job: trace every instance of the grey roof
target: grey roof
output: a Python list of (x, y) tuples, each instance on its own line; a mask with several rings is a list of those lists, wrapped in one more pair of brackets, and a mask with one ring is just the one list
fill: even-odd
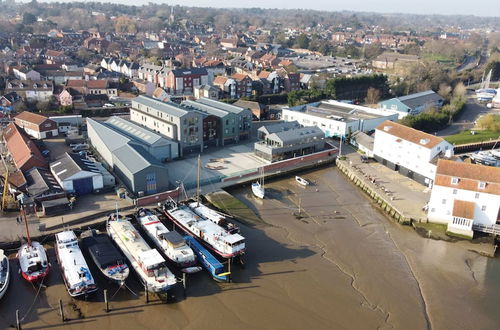
[(291, 121), (289, 122), (284, 122), (267, 125), (263, 126), (258, 129), (259, 132), (264, 132), (262, 133), (270, 134), (282, 131), (292, 130), (293, 129), (300, 128), (300, 124), (296, 121)]
[(182, 103), (183, 104), (184, 104), (194, 108), (203, 112), (211, 114), (220, 118), (222, 118), (228, 115), (229, 113), (228, 111), (222, 110), (218, 108), (198, 102), (194, 101), (187, 100)]
[(58, 159), (50, 164), (50, 167), (53, 174), (61, 180), (64, 180), (82, 171), (85, 171), (94, 173), (99, 174), (100, 172), (93, 161), (89, 160), (83, 158), (77, 154), (70, 154), (66, 152), (63, 156)]
[(119, 160), (132, 174), (139, 172), (148, 167), (154, 165), (159, 166), (163, 165), (142, 147), (138, 145), (134, 144), (126, 144), (113, 152), (113, 157)]
[(87, 117), (87, 125), (93, 128), (103, 141), (106, 141), (106, 146), (111, 152), (125, 145), (131, 141), (129, 138), (117, 132), (113, 129), (109, 127), (102, 122), (99, 122)]
[(208, 74), (206, 69), (204, 68), (193, 68), (189, 69), (175, 69), (170, 71), (176, 76), (195, 75), (206, 75)]
[(140, 95), (132, 100), (137, 103), (155, 110), (177, 117), (181, 117), (188, 113), (188, 109), (171, 102), (164, 102), (145, 95)]
[(239, 114), (246, 109), (241, 107), (235, 106), (227, 103), (214, 100), (207, 98), (201, 98), (196, 101), (200, 103), (207, 105), (226, 111), (233, 113)]
[(442, 97), (438, 94), (431, 90), (430, 90), (422, 92), (408, 95), (407, 96), (399, 97), (398, 100), (406, 105), (412, 109), (416, 107), (427, 103), (434, 102), (441, 100), (442, 100)]
[(119, 131), (119, 132), (124, 134), (128, 137), (148, 145), (152, 145), (161, 142), (168, 143), (169, 141), (153, 131), (120, 117), (116, 116), (113, 116), (104, 123), (109, 127)]
[(359, 131), (357, 131), (352, 134), (352, 139), (354, 139), (358, 145), (364, 146), (370, 149), (371, 150), (373, 150), (374, 144), (374, 137), (371, 136), (366, 134), (366, 133)]
[(289, 145), (298, 142), (304, 138), (324, 138), (325, 135), (323, 131), (317, 127), (313, 126), (309, 127), (304, 127), (296, 129), (284, 131), (279, 132), (270, 134), (267, 138), (271, 140), (279, 140), (283, 142), (283, 145)]
[(25, 176), (27, 183), (26, 189), (31, 196), (36, 197), (45, 193), (62, 193), (64, 192), (50, 172), (47, 170), (39, 168), (33, 168), (25, 173)]

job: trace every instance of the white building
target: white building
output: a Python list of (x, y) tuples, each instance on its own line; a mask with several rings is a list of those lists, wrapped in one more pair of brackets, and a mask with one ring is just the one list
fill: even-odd
[(286, 107), (282, 109), (282, 119), (286, 121), (297, 121), (304, 126), (316, 126), (324, 132), (326, 137), (341, 137), (345, 138), (348, 134), (357, 131), (368, 132), (375, 129), (378, 125), (387, 120), (397, 120), (399, 116), (395, 113), (389, 113), (386, 111), (360, 106), (348, 104), (332, 100), (291, 107)]
[(469, 237), (473, 236), (473, 225), (491, 226), (500, 223), (500, 168), (445, 160), (439, 160), (435, 180), (428, 207), (428, 221), (448, 224), (448, 232), (464, 235)]
[(423, 184), (430, 186), (434, 179), (436, 171), (436, 161), (439, 156), (449, 157), (453, 156), (453, 146), (442, 138), (393, 122), (385, 121), (376, 128), (373, 152), (376, 160), (386, 166)]
[(51, 172), (61, 187), (68, 193), (73, 193), (80, 196), (83, 195), (98, 191), (103, 188), (103, 177), (100, 171), (94, 162), (83, 158), (76, 154), (65, 153), (63, 156), (50, 164), (50, 168)]

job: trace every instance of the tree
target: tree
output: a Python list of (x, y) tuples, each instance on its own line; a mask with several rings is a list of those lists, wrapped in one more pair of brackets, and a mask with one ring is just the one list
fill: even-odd
[(297, 37), (295, 41), (294, 46), (295, 47), (303, 49), (308, 49), (310, 41), (307, 35), (306, 34), (302, 34)]
[(23, 15), (23, 24), (26, 25), (30, 25), (36, 22), (37, 21), (37, 17), (31, 13), (25, 12)]
[(449, 85), (445, 83), (441, 83), (439, 87), (439, 89), (437, 93), (444, 99), (448, 101), (450, 100), (452, 89)]
[(380, 99), (380, 90), (370, 87), (367, 91), (367, 95), (365, 98), (365, 103), (368, 104), (377, 104)]
[(500, 121), (497, 121), (497, 117), (493, 114), (489, 114), (479, 118), (477, 121), (477, 126), (482, 129), (494, 131), (500, 131)]

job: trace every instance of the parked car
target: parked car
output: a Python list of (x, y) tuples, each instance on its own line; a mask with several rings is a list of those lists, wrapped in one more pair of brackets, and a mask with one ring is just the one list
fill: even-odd
[(105, 108), (115, 107), (115, 105), (110, 103), (106, 103), (102, 106)]
[(79, 144), (72, 148), (73, 153), (74, 152), (78, 152), (82, 151), (87, 150), (89, 149), (89, 145), (87, 144)]

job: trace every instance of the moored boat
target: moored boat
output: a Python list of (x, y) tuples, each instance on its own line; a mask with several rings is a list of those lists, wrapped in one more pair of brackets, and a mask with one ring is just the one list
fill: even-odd
[(156, 249), (152, 249), (145, 241), (127, 218), (121, 218), (114, 213), (107, 222), (107, 228), (108, 234), (128, 259), (130, 264), (137, 274), (141, 282), (147, 287), (148, 291), (155, 293), (162, 293), (166, 292), (174, 286), (177, 282), (175, 277), (165, 264), (165, 260)]
[(48, 274), (50, 267), (50, 262), (49, 264), (45, 248), (39, 242), (31, 241), (27, 219), (23, 209), (21, 211), (21, 218), (24, 218), (27, 236), (27, 243), (21, 245), (17, 253), (17, 258), (19, 262), (20, 270), (22, 277), (29, 282), (33, 282), (44, 279)]
[(10, 266), (8, 257), (4, 254), (4, 250), (0, 250), (0, 299), (4, 296), (8, 288), (10, 281)]
[(76, 297), (90, 294), (98, 290), (93, 277), (80, 249), (77, 238), (74, 232), (70, 230), (66, 230), (56, 234), (56, 242), (55, 249), (61, 272), (65, 285), (70, 296)]
[(125, 260), (125, 258), (117, 248), (113, 244), (110, 238), (105, 234), (95, 230), (89, 230), (82, 233), (81, 238), (83, 247), (86, 249), (96, 265), (102, 273), (106, 277), (113, 282), (118, 284), (123, 285), (129, 274), (129, 268)]
[(200, 202), (194, 201), (196, 202), (191, 202), (187, 204), (191, 210), (199, 216), (206, 219), (211, 221), (220, 226), (230, 233), (239, 233), (239, 227), (232, 223), (227, 221), (225, 216), (203, 204)]
[(252, 184), (251, 186), (252, 192), (255, 196), (261, 199), (264, 199), (265, 195), (264, 178), (264, 172), (263, 168), (260, 168), (259, 171), (260, 175), (259, 180), (253, 183)]
[(295, 179), (299, 184), (306, 186), (310, 184), (309, 181), (299, 176), (296, 176)]
[(245, 250), (245, 241), (244, 237), (237, 233), (230, 233), (222, 227), (211, 221), (197, 215), (187, 206), (176, 202), (171, 199), (164, 204), (164, 211), (168, 218), (189, 235), (199, 239), (210, 249), (219, 255), (225, 258), (230, 258), (244, 254)]
[(137, 220), (141, 226), (160, 251), (164, 253), (167, 258), (181, 267), (188, 267), (194, 265), (196, 262), (196, 258), (193, 251), (186, 243), (180, 234), (175, 231), (169, 231), (163, 223), (159, 219), (157, 215), (153, 214), (149, 209), (142, 208), (137, 211)]
[(184, 238), (189, 246), (193, 249), (203, 267), (208, 271), (216, 281), (223, 282), (228, 282), (230, 273), (224, 271), (224, 266), (200, 243), (194, 238), (190, 236), (185, 236)]

